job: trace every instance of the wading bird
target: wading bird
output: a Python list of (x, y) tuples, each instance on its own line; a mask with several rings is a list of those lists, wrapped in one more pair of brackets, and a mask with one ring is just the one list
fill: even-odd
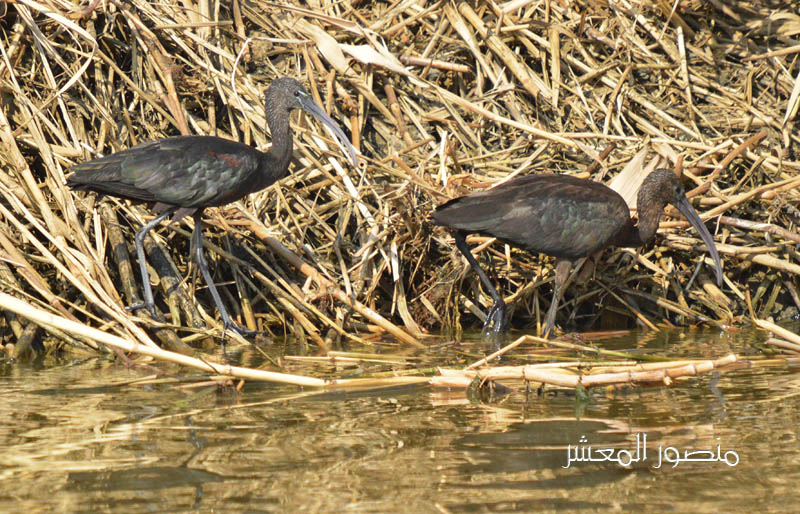
[(156, 318), (154, 300), (145, 262), (143, 243), (145, 235), (167, 217), (172, 216), (172, 223), (188, 215), (193, 215), (194, 227), (191, 240), (194, 258), (207, 284), (223, 322), (223, 332), (229, 328), (241, 334), (255, 333), (234, 324), (222, 302), (208, 269), (202, 247), (201, 216), (205, 208), (225, 205), (269, 186), (286, 174), (292, 154), (293, 141), (289, 121), (289, 113), (295, 109), (304, 110), (332, 130), (347, 149), (353, 165), (357, 166), (355, 150), (339, 127), (315, 102), (299, 82), (284, 76), (273, 81), (265, 93), (265, 115), (272, 137), (272, 146), (266, 154), (242, 143), (211, 136), (177, 136), (146, 143), (75, 166), (66, 184), (75, 190), (85, 190), (151, 204), (157, 216), (135, 233), (135, 245), (144, 287), (144, 302), (127, 308), (132, 309), (146, 308)]
[(454, 229), (455, 243), (494, 300), (484, 325), (485, 332), (492, 323), (495, 337), (506, 329), (506, 305), (491, 282), (475, 260), (466, 243), (466, 234), (480, 233), (535, 253), (543, 253), (557, 258), (553, 299), (546, 317), (544, 337), (548, 336), (554, 324), (558, 304), (563, 294), (563, 288), (573, 261), (590, 255), (609, 246), (636, 247), (644, 245), (654, 237), (666, 204), (673, 204), (696, 229), (714, 261), (718, 285), (722, 283), (721, 263), (711, 235), (689, 202), (679, 178), (669, 169), (654, 170), (645, 179), (637, 195), (638, 224), (634, 225), (627, 205), (619, 194), (603, 184), (566, 175), (532, 175), (516, 178), (486, 191), (472, 193), (449, 201), (435, 209), (431, 216), (434, 224)]

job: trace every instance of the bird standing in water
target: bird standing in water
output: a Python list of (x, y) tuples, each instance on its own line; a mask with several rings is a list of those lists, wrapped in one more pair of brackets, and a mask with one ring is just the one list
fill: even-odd
[(138, 230), (135, 236), (135, 245), (144, 287), (144, 302), (128, 308), (133, 309), (146, 308), (156, 318), (154, 299), (145, 262), (143, 243), (145, 235), (167, 217), (172, 216), (172, 223), (188, 215), (193, 215), (194, 227), (191, 240), (194, 258), (207, 284), (223, 322), (224, 330), (231, 329), (243, 335), (255, 333), (234, 323), (222, 302), (207, 266), (202, 247), (201, 216), (205, 208), (225, 205), (269, 186), (286, 174), (292, 154), (293, 141), (289, 121), (289, 113), (295, 109), (304, 110), (332, 130), (346, 148), (353, 165), (357, 166), (356, 152), (340, 128), (315, 102), (299, 82), (284, 76), (273, 81), (265, 95), (265, 115), (272, 137), (272, 146), (266, 154), (242, 143), (212, 136), (177, 136), (146, 143), (75, 166), (66, 184), (75, 190), (85, 190), (151, 204), (157, 216)]
[(466, 235), (470, 233), (484, 234), (529, 251), (557, 257), (554, 295), (545, 320), (544, 338), (548, 336), (554, 324), (557, 307), (563, 293), (563, 288), (573, 261), (590, 255), (609, 246), (639, 247), (653, 239), (666, 204), (673, 204), (696, 229), (714, 261), (718, 285), (723, 281), (721, 263), (712, 237), (689, 202), (679, 178), (669, 169), (654, 170), (645, 179), (637, 195), (638, 224), (633, 224), (627, 204), (619, 194), (603, 184), (566, 175), (532, 175), (516, 178), (486, 191), (472, 193), (449, 201), (437, 208), (431, 216), (434, 224), (453, 229), (456, 246), (466, 258), (494, 301), (484, 325), (485, 332), (492, 323), (494, 335), (502, 333), (506, 327), (506, 305), (491, 282), (475, 260), (466, 243)]

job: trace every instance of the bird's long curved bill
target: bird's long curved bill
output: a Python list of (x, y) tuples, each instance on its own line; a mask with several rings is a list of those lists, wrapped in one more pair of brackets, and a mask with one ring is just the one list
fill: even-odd
[(347, 151), (354, 166), (358, 166), (355, 149), (341, 129), (334, 120), (327, 115), (310, 97), (302, 97), (301, 102), (303, 109), (329, 128), (335, 134)]
[(718, 285), (722, 286), (722, 268), (720, 258), (713, 239), (711, 235), (697, 213), (691, 205), (686, 197), (682, 197), (675, 205), (678, 209), (698, 232), (702, 240), (705, 244), (714, 262), (717, 281)]

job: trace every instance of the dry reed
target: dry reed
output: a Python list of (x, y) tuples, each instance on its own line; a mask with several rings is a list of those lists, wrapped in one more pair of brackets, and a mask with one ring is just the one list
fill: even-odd
[[(0, 141), (0, 287), (34, 309), (121, 337), (132, 344), (190, 352), (186, 344), (221, 330), (208, 294), (200, 288), (189, 260), (189, 229), (180, 223), (161, 229), (146, 249), (159, 305), (171, 323), (158, 323), (123, 308), (136, 301), (141, 287), (131, 256), (132, 231), (151, 215), (141, 206), (68, 192), (63, 179), (72, 164), (163, 136), (207, 133), (268, 147), (261, 95), (272, 79), (285, 74), (301, 79), (319, 102), (349, 130), (366, 166), (350, 169), (318, 126), (294, 117), (296, 148), (291, 174), (276, 185), (235, 204), (208, 210), (207, 250), (212, 271), (234, 316), (247, 327), (316, 344), (325, 352), (342, 340), (364, 344), (381, 334), (418, 347), (428, 331), (480, 324), (491, 301), (455, 251), (448, 233), (427, 225), (428, 212), (444, 200), (522, 173), (570, 173), (608, 182), (630, 199), (642, 174), (656, 167), (682, 164), (700, 217), (713, 221), (726, 276), (724, 291), (710, 279), (699, 240), (675, 212), (662, 226), (655, 244), (640, 250), (607, 251), (575, 278), (559, 312), (559, 326), (598, 327), (657, 326), (703, 322), (719, 326), (751, 321), (763, 328), (798, 315), (798, 202), (800, 75), (800, 21), (792, 2), (575, 2), (345, 1), (196, 3), (99, 0), (88, 2), (13, 0), (0, 11)], [(535, 328), (550, 299), (551, 261), (475, 236), (476, 252), (515, 306), (512, 324)], [(37, 338), (38, 325), (6, 309), (4, 323), (21, 351)], [(78, 334), (44, 324), (64, 344), (78, 344)]]

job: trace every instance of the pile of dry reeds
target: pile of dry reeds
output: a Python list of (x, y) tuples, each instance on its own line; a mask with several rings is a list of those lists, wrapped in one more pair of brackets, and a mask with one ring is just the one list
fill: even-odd
[[(248, 327), (312, 342), (327, 350), (338, 338), (360, 341), (384, 334), (414, 345), (423, 333), (447, 327), (478, 326), (490, 300), (454, 249), (449, 234), (428, 224), (429, 211), (444, 200), (519, 174), (566, 172), (603, 182), (620, 175), (614, 187), (624, 190), (655, 166), (673, 167), (682, 157), (690, 198), (717, 238), (726, 280), (721, 291), (707, 273), (702, 244), (680, 215), (667, 218), (654, 245), (640, 250), (607, 251), (583, 271), (598, 280), (574, 281), (559, 312), (558, 325), (582, 328), (705, 322), (721, 325), (765, 318), (784, 319), (798, 315), (796, 226), (800, 162), (796, 124), (800, 99), (800, 20), (793, 2), (588, 2), (403, 0), (379, 2), (317, 0), (293, 3), (238, 0), (220, 3), (15, 0), (3, 6), (0, 73), (3, 107), (0, 111), (0, 279), (3, 289), (31, 308), (57, 315), (48, 321), (5, 311), (6, 331), (24, 347), (42, 327), (66, 341), (89, 337), (59, 323), (67, 319), (150, 346), (153, 336), (173, 348), (220, 330), (213, 303), (189, 260), (189, 229), (184, 222), (163, 229), (146, 245), (159, 308), (171, 322), (165, 326), (123, 308), (137, 301), (141, 286), (132, 249), (132, 232), (151, 216), (145, 207), (66, 190), (64, 177), (73, 164), (156, 138), (182, 134), (212, 134), (267, 148), (262, 92), (276, 76), (295, 76), (349, 132), (366, 166), (354, 170), (316, 122), (293, 116), (296, 148), (290, 176), (237, 204), (207, 210), (206, 250), (213, 274), (234, 317)], [(515, 301), (514, 326), (531, 327), (549, 303), (552, 261), (492, 242), (474, 251), (509, 301)], [(1, 295), (0, 308), (12, 309), (8, 295)]]

